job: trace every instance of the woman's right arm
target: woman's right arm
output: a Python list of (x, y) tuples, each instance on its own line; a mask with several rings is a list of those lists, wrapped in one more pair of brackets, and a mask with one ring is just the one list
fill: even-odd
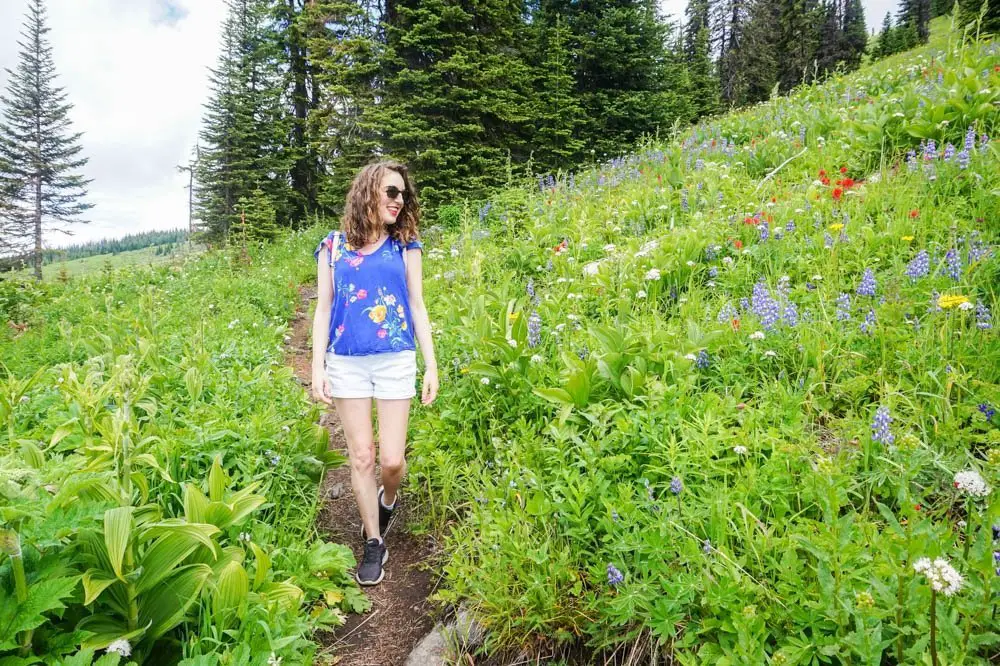
[(317, 264), (317, 299), (313, 323), (312, 352), (312, 395), (315, 400), (323, 402), (329, 405), (333, 404), (326, 385), (325, 364), (325, 356), (329, 340), (329, 329), (333, 295), (332, 280), (332, 270), (328, 263), (328, 250), (318, 253)]

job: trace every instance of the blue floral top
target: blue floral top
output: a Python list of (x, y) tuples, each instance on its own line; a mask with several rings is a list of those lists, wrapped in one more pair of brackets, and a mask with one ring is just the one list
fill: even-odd
[(405, 245), (390, 236), (372, 254), (362, 254), (350, 246), (340, 231), (332, 231), (316, 248), (313, 255), (318, 259), (319, 253), (325, 248), (329, 251), (328, 260), (334, 274), (334, 293), (330, 324), (330, 341), (326, 350), (338, 355), (357, 356), (416, 349), (411, 321), (403, 258), (403, 251), (423, 246), (417, 239)]

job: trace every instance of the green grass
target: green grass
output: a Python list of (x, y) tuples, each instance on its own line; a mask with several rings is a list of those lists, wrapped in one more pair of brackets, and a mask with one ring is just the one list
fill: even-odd
[[(155, 246), (115, 254), (97, 255), (66, 261), (56, 261), (42, 266), (43, 281), (55, 280), (64, 268), (68, 276), (73, 277), (84, 275), (103, 270), (107, 268), (117, 269), (129, 266), (149, 267), (174, 260), (203, 250), (187, 242), (182, 248), (166, 254), (157, 255)], [(31, 267), (12, 272), (12, 276), (16, 278), (32, 277), (33, 271)]]

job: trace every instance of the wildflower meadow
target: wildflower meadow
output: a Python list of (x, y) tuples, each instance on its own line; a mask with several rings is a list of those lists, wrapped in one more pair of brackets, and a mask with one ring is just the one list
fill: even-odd
[[(990, 664), (1000, 659), (1000, 202), (1000, 44), (966, 39), (939, 19), (929, 45), (742, 111), (667, 132), (634, 155), (502, 190), (487, 202), (454, 203), (424, 230), (424, 285), (442, 378), (438, 401), (412, 410), (406, 493), (414, 528), (440, 535), (436, 602), (465, 608), (487, 630), (483, 655), (601, 653), (631, 664)], [(336, 222), (322, 221), (262, 246), (237, 246), (150, 268), (113, 268), (63, 282), (0, 286), (0, 310), (24, 323), (0, 333), (0, 666), (119, 664), (333, 664), (315, 636), (371, 606), (350, 577), (352, 552), (316, 533), (323, 471), (342, 462), (284, 354), (300, 286), (315, 279), (311, 250)]]

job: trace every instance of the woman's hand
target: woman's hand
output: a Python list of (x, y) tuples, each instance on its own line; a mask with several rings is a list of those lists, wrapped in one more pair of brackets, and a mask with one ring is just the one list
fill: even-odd
[(422, 390), (422, 404), (427, 405), (431, 404), (434, 400), (438, 391), (438, 374), (436, 366), (428, 369), (424, 371)]
[(332, 399), (327, 388), (325, 372), (321, 370), (314, 370), (312, 380), (312, 396), (314, 400), (324, 403), (328, 405), (333, 405)]

